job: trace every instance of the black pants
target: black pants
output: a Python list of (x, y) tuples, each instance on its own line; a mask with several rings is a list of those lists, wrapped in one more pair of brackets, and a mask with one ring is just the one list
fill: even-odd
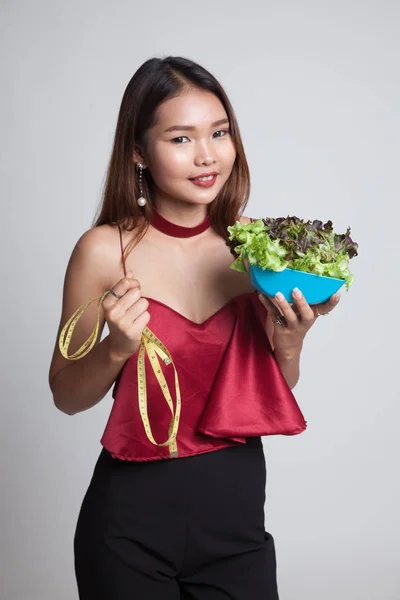
[(133, 462), (114, 459), (103, 449), (96, 464), (93, 476), (81, 507), (74, 538), (75, 568), (80, 600), (278, 600), (274, 540), (264, 527), (264, 512), (266, 472), (261, 438), (248, 438), (249, 443), (190, 457), (144, 462)]

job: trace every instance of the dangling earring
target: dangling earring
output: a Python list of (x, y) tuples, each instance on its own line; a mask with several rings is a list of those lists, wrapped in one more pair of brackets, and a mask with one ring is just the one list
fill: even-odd
[(147, 203), (147, 199), (143, 197), (142, 182), (142, 178), (143, 166), (140, 162), (138, 165), (139, 167), (139, 184), (140, 196), (137, 200), (137, 204), (142, 207)]

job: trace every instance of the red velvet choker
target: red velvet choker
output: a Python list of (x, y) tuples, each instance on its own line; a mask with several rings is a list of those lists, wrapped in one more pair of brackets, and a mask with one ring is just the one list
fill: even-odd
[(175, 224), (167, 220), (163, 217), (153, 208), (153, 214), (151, 222), (151, 225), (163, 233), (170, 236), (184, 238), (195, 236), (207, 230), (210, 226), (210, 218), (208, 214), (203, 222), (196, 226), (192, 227), (188, 227)]

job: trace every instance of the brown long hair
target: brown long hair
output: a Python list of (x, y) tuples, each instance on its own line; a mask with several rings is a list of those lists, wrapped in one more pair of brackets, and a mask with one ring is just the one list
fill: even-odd
[(146, 146), (146, 133), (156, 122), (158, 107), (166, 100), (180, 95), (190, 88), (204, 90), (214, 94), (221, 101), (229, 118), (231, 135), (236, 151), (236, 156), (232, 171), (227, 181), (209, 207), (210, 222), (214, 230), (226, 240), (228, 239), (227, 225), (232, 225), (243, 212), (247, 204), (250, 191), (250, 174), (235, 113), (226, 93), (220, 84), (212, 74), (200, 65), (186, 58), (169, 56), (162, 59), (152, 58), (143, 63), (130, 80), (124, 93), (119, 112), (113, 146), (101, 200), (95, 219), (92, 226), (115, 223), (130, 232), (136, 227), (138, 235), (134, 244), (138, 243), (148, 229), (152, 214), (152, 179), (148, 169), (144, 170), (142, 180), (143, 194), (149, 202), (143, 208), (136, 205), (139, 194), (138, 180), (133, 159), (134, 151)]

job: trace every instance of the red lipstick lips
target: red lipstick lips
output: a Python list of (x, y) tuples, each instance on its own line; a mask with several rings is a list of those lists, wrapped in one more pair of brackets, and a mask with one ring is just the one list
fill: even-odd
[[(216, 172), (212, 172), (210, 173), (204, 173), (200, 175), (199, 175), (195, 178), (190, 178), (190, 180), (193, 184), (198, 186), (201, 187), (205, 187), (207, 188), (213, 186), (215, 182), (218, 175), (218, 173)], [(212, 176), (212, 179), (206, 180), (199, 180), (200, 177), (209, 177)]]
[(200, 174), (194, 178), (189, 178), (192, 180), (196, 179), (200, 177), (206, 177), (211, 176), (218, 175), (218, 172), (208, 172), (210, 173), (206, 173)]

